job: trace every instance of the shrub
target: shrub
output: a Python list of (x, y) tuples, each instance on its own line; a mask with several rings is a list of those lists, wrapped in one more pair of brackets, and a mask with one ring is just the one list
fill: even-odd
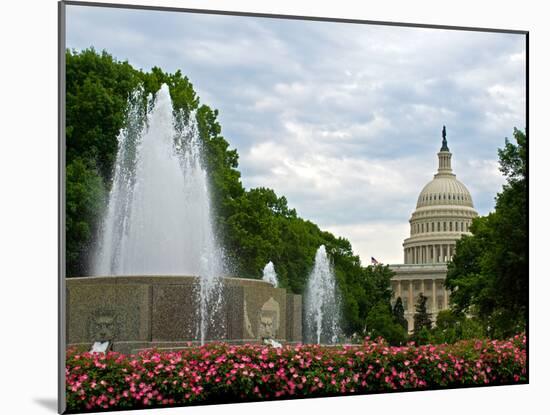
[(303, 345), (274, 348), (258, 345), (231, 345), (216, 343), (169, 352), (150, 350), (134, 355), (125, 355), (114, 352), (103, 354), (78, 353), (74, 350), (68, 351), (66, 365), (67, 403), (69, 411), (87, 410), (137, 408), (212, 402), (228, 402), (279, 398), (325, 396), (388, 391), (496, 384), (521, 383), (527, 381), (526, 364), (526, 337), (522, 334), (505, 341), (471, 340), (448, 345), (405, 346), (397, 347), (388, 346), (383, 340), (367, 341), (359, 346), (335, 346)]

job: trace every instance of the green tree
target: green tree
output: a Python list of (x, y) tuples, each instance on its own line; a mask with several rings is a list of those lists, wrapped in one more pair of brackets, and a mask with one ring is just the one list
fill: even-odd
[(427, 297), (420, 293), (415, 307), (414, 321), (413, 336), (418, 342), (420, 338), (424, 339), (423, 329), (430, 330), (432, 326), (431, 316), (427, 311)]
[(478, 339), (487, 337), (487, 330), (485, 329), (483, 321), (477, 318), (473, 317), (465, 317), (460, 320), (457, 329), (457, 335), (459, 339)]
[(394, 320), (392, 313), (391, 306), (384, 302), (378, 302), (373, 308), (368, 315), (366, 321), (366, 335), (372, 338), (382, 337), (388, 341), (392, 345), (400, 345), (406, 342), (407, 338), (407, 332), (404, 327)]
[(507, 179), (501, 193), (497, 194), (495, 211), (484, 217), (475, 218), (472, 223), (470, 236), (464, 236), (457, 242), (456, 253), (448, 269), (446, 287), (452, 290), (451, 299), (454, 309), (480, 318), (492, 337), (506, 337), (525, 329), (528, 301), (527, 177), (527, 136), (521, 131), (514, 128), (515, 145), (506, 138), (504, 148), (498, 150), (501, 171)]
[(110, 183), (117, 150), (117, 136), (124, 122), (128, 96), (139, 83), (137, 72), (126, 62), (118, 62), (105, 52), (99, 54), (92, 48), (79, 53), (67, 51), (66, 56), (66, 256), (66, 268), (68, 276), (80, 276), (89, 274), (90, 258), (98, 231), (99, 220), (104, 207), (106, 193), (110, 188)]
[(438, 314), (436, 320), (436, 326), (432, 330), (430, 342), (435, 344), (448, 343), (455, 343), (459, 338), (457, 331), (463, 317), (463, 315), (459, 315), (451, 310), (441, 310)]
[(451, 310), (443, 310), (438, 313), (436, 325), (432, 331), (430, 338), (430, 343), (454, 343), (459, 340), (486, 338), (486, 333), (482, 321), (475, 317), (469, 317), (462, 313)]
[(111, 178), (117, 150), (117, 136), (124, 122), (129, 94), (141, 83), (138, 74), (127, 62), (121, 62), (117, 61), (105, 51), (99, 54), (92, 48), (79, 52), (66, 51), (66, 150), (67, 164), (71, 164), (75, 158), (93, 161), (102, 177), (108, 182)]
[(82, 159), (74, 159), (66, 168), (67, 183), (66, 188), (66, 241), (67, 247), (66, 266), (73, 276), (82, 276), (86, 274), (91, 256), (94, 248), (92, 244), (92, 232), (96, 229), (99, 218), (106, 194), (103, 182), (96, 169), (87, 165)]
[(396, 300), (392, 310), (393, 319), (406, 330), (408, 330), (408, 323), (404, 315), (405, 311), (403, 305), (401, 297), (398, 297)]

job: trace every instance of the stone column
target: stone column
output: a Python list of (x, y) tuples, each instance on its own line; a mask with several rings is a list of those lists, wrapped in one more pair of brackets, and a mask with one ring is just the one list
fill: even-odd
[(407, 311), (411, 311), (413, 308), (414, 307), (413, 302), (413, 285), (412, 280), (409, 280), (409, 286), (408, 297), (409, 299), (408, 304), (409, 302), (407, 309), (408, 307)]
[(434, 318), (437, 312), (437, 308), (436, 293), (437, 295), (436, 288), (436, 281), (435, 277), (432, 281), (432, 313), (434, 314)]
[(401, 298), (402, 293), (401, 292), (401, 280), (398, 280), (397, 283), (397, 297), (400, 298)]
[(448, 292), (444, 285), (443, 287), (444, 296), (443, 307), (445, 309), (449, 308), (448, 307)]

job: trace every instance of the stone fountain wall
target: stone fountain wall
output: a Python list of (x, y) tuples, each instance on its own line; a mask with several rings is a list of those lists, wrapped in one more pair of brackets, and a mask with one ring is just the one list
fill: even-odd
[[(110, 276), (102, 277), (67, 278), (67, 345), (89, 348), (94, 341), (106, 338), (113, 339), (113, 350), (125, 353), (133, 353), (141, 349), (155, 347), (161, 349), (184, 347), (190, 342), (197, 343), (197, 318), (198, 300), (195, 294), (198, 284), (197, 277), (181, 276)], [(284, 289), (274, 287), (264, 281), (235, 278), (224, 278), (222, 304), (217, 312), (212, 313), (208, 329), (207, 340), (220, 340), (234, 343), (257, 342), (263, 337), (271, 337), (283, 343), (296, 343), (302, 341), (302, 296), (289, 293)]]

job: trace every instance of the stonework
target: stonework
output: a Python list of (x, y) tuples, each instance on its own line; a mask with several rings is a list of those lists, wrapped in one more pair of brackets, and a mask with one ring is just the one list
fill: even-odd
[(262, 306), (260, 312), (260, 321), (258, 337), (262, 338), (275, 338), (279, 334), (280, 320), (281, 316), (279, 303), (272, 298), (274, 297), (270, 297)]
[[(122, 277), (101, 277), (67, 278), (67, 333), (68, 345), (90, 346), (94, 341), (113, 340), (113, 350), (128, 353), (150, 347), (173, 349), (197, 342), (198, 306), (195, 293), (199, 282), (195, 277), (179, 276), (148, 276)], [(288, 293), (284, 289), (276, 288), (263, 281), (234, 278), (225, 278), (223, 286), (222, 303), (215, 315), (210, 315), (211, 323), (208, 327), (207, 340), (222, 340), (234, 343), (255, 342), (266, 336), (282, 342), (301, 342), (302, 324), (301, 296)]]
[(392, 288), (394, 302), (398, 297), (402, 299), (410, 331), (412, 331), (416, 303), (420, 293), (428, 297), (427, 306), (434, 322), (438, 312), (448, 308), (450, 294), (444, 287), (448, 263), (454, 256), (456, 241), (464, 235), (468, 235), (472, 219), (477, 216), (470, 193), (464, 184), (457, 180), (451, 166), (451, 154), (445, 142), (438, 154), (439, 168), (433, 179), (422, 190), (418, 198), (416, 208), (410, 219), (410, 236), (404, 240), (404, 264), (389, 265), (396, 274), (392, 279)]
[(302, 342), (302, 296), (295, 294), (287, 293), (286, 300), (287, 300), (286, 309), (286, 338), (288, 342)]

